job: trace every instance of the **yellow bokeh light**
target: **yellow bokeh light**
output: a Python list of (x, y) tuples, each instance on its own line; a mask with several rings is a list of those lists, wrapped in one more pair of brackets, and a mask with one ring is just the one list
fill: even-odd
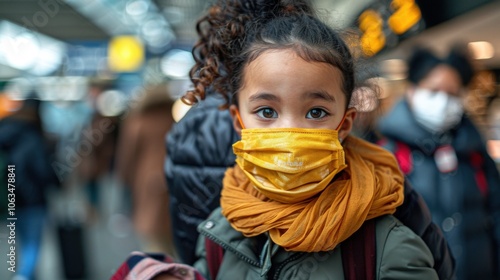
[(412, 0), (394, 0), (390, 6), (396, 11), (388, 18), (388, 24), (395, 34), (401, 35), (410, 29), (414, 26), (420, 21), (421, 17), (421, 12), (419, 8), (416, 3)]
[(108, 63), (111, 70), (117, 72), (131, 72), (136, 71), (142, 66), (144, 59), (144, 47), (141, 41), (137, 38), (133, 36), (117, 36), (112, 39), (109, 44), (108, 51)]
[(363, 33), (360, 39), (363, 52), (368, 56), (372, 56), (382, 50), (385, 45), (386, 41), (385, 36), (383, 32), (383, 20), (380, 15), (380, 14), (373, 10), (367, 10), (360, 15), (359, 20), (359, 28)]

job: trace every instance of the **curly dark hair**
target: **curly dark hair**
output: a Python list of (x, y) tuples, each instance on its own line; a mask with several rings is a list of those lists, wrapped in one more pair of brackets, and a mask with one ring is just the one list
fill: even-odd
[(355, 87), (354, 60), (347, 45), (342, 38), (340, 33), (330, 28), (316, 17), (312, 8), (307, 1), (279, 0), (220, 0), (209, 8), (208, 13), (199, 20), (196, 26), (199, 38), (192, 51), (196, 63), (190, 71), (190, 77), (195, 89), (186, 93), (182, 98), (183, 102), (190, 105), (204, 99), (207, 92), (216, 92), (221, 94), (226, 100), (225, 108), (231, 103), (236, 104), (237, 93), (241, 87), (243, 70), (246, 65), (267, 50), (276, 49), (292, 49), (302, 58), (308, 61), (323, 62), (328, 63), (338, 68), (343, 76), (343, 89), (348, 105)]

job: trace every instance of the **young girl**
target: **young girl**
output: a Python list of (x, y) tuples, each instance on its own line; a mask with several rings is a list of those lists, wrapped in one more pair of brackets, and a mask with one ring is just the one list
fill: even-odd
[[(342, 271), (339, 245), (357, 231), (367, 220), (374, 220), (376, 241), (376, 278), (423, 279), (436, 278), (432, 256), (422, 240), (391, 216), (403, 200), (403, 178), (393, 157), (381, 149), (349, 135), (356, 113), (355, 109), (350, 107), (351, 95), (356, 88), (353, 59), (348, 48), (339, 35), (313, 16), (310, 7), (303, 1), (222, 1), (209, 11), (210, 41), (200, 44), (194, 53), (199, 62), (192, 72), (195, 90), (184, 99), (192, 103), (204, 98), (206, 89), (212, 86), (231, 101), (230, 112), (233, 117), (235, 130), (241, 134), (241, 140), (233, 145), (237, 165), (226, 172), (221, 195), (221, 209), (214, 212), (199, 228), (200, 233), (226, 249), (217, 277), (223, 279), (237, 275), (246, 275), (249, 280), (265, 275), (281, 279), (295, 275), (313, 279), (341, 278), (347, 273)], [(309, 268), (320, 251), (324, 253), (316, 264)], [(196, 265), (204, 268), (203, 259)]]
[(356, 113), (349, 101), (356, 88), (353, 59), (348, 48), (339, 35), (316, 18), (305, 1), (248, 1), (222, 0), (212, 7), (198, 31), (204, 34), (193, 52), (197, 63), (190, 73), (196, 89), (184, 97), (185, 102), (194, 103), (205, 98), (205, 90), (217, 90), (229, 102), (234, 128), (242, 137), (233, 146), (237, 164), (226, 171), (221, 196), (221, 208), (215, 210), (209, 218), (198, 227), (202, 237), (198, 250), (200, 259), (194, 265), (198, 272), (177, 266), (155, 270), (156, 279), (167, 279), (168, 275), (158, 275), (161, 270), (179, 277), (196, 277), (199, 272), (210, 279), (437, 279), (433, 257), (423, 240), (391, 215), (403, 201), (403, 177), (393, 156), (381, 148), (349, 135)]

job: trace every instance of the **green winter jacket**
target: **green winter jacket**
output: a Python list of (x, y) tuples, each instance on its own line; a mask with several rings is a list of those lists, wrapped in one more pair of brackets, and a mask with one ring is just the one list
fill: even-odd
[[(250, 238), (246, 238), (239, 232), (233, 229), (229, 223), (221, 213), (221, 209), (217, 208), (205, 221), (198, 226), (200, 237), (197, 247), (198, 260), (194, 265), (206, 278), (210, 280), (205, 254), (204, 240), (206, 236), (225, 249), (224, 257), (216, 279), (312, 279), (316, 280), (329, 279), (344, 279), (340, 246), (329, 252), (307, 253), (286, 251), (271, 241), (266, 234)], [(421, 238), (391, 215), (376, 218), (375, 224), (376, 238), (376, 279), (438, 279), (437, 273), (433, 268), (433, 256)]]

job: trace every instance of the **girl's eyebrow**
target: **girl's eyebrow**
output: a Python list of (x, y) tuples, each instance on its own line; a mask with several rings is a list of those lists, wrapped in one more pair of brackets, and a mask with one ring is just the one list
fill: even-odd
[(321, 99), (330, 102), (336, 102), (335, 97), (331, 95), (326, 92), (322, 91), (315, 91), (317, 92), (312, 92), (306, 93), (304, 97), (308, 99)]
[(257, 93), (259, 94), (255, 94), (249, 97), (249, 102), (253, 102), (261, 100), (274, 101), (278, 101), (281, 99), (277, 96), (269, 93)]

